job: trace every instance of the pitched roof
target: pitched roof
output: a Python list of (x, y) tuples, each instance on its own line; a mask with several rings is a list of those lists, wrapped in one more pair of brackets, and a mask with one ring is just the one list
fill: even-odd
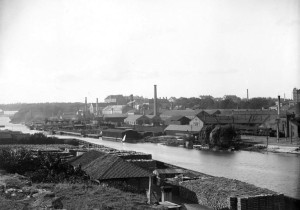
[(103, 115), (103, 118), (106, 118), (104, 119), (109, 118), (124, 118), (124, 119), (129, 115), (125, 114), (107, 114)]
[(220, 110), (216, 109), (205, 109), (201, 111), (205, 112), (210, 115), (219, 114), (221, 113)]
[(198, 114), (199, 119), (205, 123), (208, 124), (217, 124), (218, 122), (216, 118), (217, 117), (211, 116), (199, 116)]
[(141, 118), (145, 118), (148, 119), (146, 118), (150, 119), (146, 116), (144, 115), (127, 115), (129, 116), (125, 119), (123, 120), (126, 121), (135, 121)]
[(232, 118), (233, 116), (234, 123), (244, 124), (248, 124), (251, 117), (251, 115), (233, 115)]
[(126, 106), (127, 105), (108, 105), (110, 106), (105, 106), (107, 107), (103, 108), (103, 111), (109, 111), (110, 110), (119, 111), (123, 110)]
[(170, 125), (166, 127), (165, 130), (166, 131), (185, 131), (194, 132), (198, 132), (203, 128), (199, 126), (185, 125)]
[(95, 151), (91, 151), (80, 156), (76, 161), (71, 162), (73, 166), (75, 162), (76, 163), (81, 162), (82, 170), (86, 172), (92, 179), (105, 180), (112, 179), (135, 178), (148, 177), (153, 174), (144, 169), (139, 167), (132, 163), (130, 163), (115, 155), (107, 154), (101, 152)]
[(256, 123), (254, 124), (264, 123), (269, 117), (270, 119), (270, 115), (252, 115), (249, 121), (249, 123)]
[(188, 120), (190, 119), (186, 117), (181, 115), (177, 115), (179, 116), (172, 116), (166, 120), (169, 121), (178, 121), (184, 119), (188, 119)]
[(196, 116), (200, 111), (201, 113), (201, 110), (169, 110), (165, 111), (160, 115), (165, 116), (179, 116), (179, 115), (188, 117), (192, 117)]
[(97, 151), (93, 150), (90, 151), (80, 156), (78, 156), (68, 162), (72, 165), (75, 166), (81, 165), (82, 167), (87, 165), (94, 160), (103, 155), (105, 154), (102, 152)]
[(155, 115), (145, 115), (150, 119), (156, 119), (154, 118), (160, 119), (160, 117)]
[(124, 96), (120, 94), (118, 95), (110, 95), (105, 98), (106, 99), (113, 99), (120, 98), (124, 98)]

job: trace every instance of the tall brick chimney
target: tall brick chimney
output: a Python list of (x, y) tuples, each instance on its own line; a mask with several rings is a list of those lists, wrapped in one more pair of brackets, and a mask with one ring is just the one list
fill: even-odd
[(158, 115), (158, 111), (157, 108), (158, 110), (157, 105), (157, 87), (158, 86), (154, 85), (154, 115), (157, 116)]
[(100, 115), (99, 114), (98, 100), (98, 98), (96, 98), (96, 116)]
[(85, 104), (84, 111), (86, 114), (87, 110), (87, 97), (85, 97)]

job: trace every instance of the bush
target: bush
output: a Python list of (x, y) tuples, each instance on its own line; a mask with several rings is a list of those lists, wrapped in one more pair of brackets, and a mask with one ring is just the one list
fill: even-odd
[(0, 168), (4, 169), (10, 173), (17, 173), (22, 175), (26, 174), (33, 182), (47, 182), (56, 183), (60, 182), (65, 181), (73, 183), (79, 183), (84, 182), (88, 180), (88, 176), (79, 168), (74, 169), (73, 167), (67, 163), (62, 162), (60, 156), (57, 154), (52, 154), (48, 153), (44, 154), (39, 153), (36, 157), (30, 151), (23, 149), (19, 149), (15, 150), (7, 148), (2, 148), (0, 151)]

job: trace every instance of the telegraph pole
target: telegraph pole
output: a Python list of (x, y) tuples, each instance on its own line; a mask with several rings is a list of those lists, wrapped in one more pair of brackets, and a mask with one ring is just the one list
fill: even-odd
[(277, 142), (279, 142), (279, 129), (280, 115), (280, 95), (278, 95), (278, 115), (276, 120), (277, 122)]

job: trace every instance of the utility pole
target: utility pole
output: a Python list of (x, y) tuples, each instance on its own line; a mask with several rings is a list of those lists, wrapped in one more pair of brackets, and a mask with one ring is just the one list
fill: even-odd
[(276, 120), (277, 122), (277, 142), (279, 142), (279, 129), (280, 115), (280, 95), (278, 95), (278, 115)]

